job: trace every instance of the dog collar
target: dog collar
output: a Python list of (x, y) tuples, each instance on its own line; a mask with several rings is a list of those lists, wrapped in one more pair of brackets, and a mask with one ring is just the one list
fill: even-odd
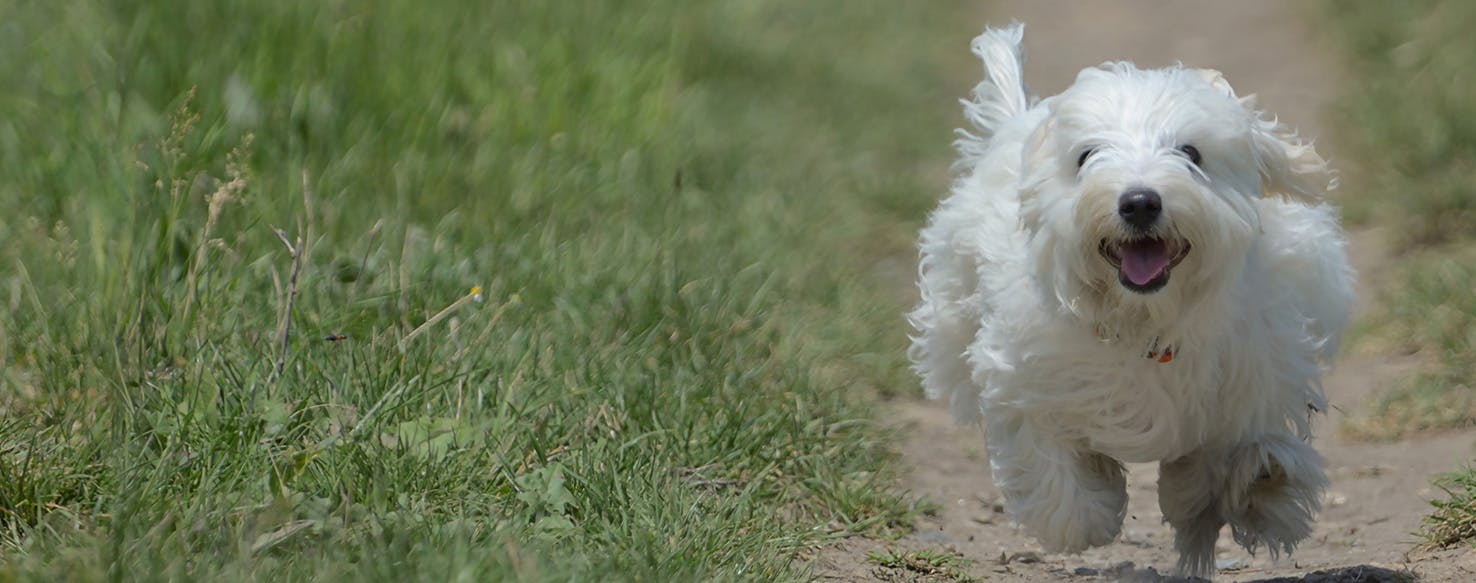
[[(1175, 355), (1174, 347), (1170, 346), (1159, 347), (1159, 338), (1155, 336), (1150, 342), (1143, 357), (1162, 363), (1169, 363), (1174, 359)], [(1105, 344), (1115, 344), (1120, 340), (1120, 336), (1116, 334), (1109, 334), (1105, 326), (1099, 323), (1094, 328), (1094, 332), (1098, 340)]]

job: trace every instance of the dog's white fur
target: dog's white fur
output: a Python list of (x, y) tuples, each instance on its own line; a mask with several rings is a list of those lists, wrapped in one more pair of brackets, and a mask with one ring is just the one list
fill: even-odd
[[(1160, 506), (1175, 532), (1181, 573), (1207, 577), (1214, 572), (1214, 544), (1228, 522), (1239, 545), (1288, 553), (1309, 534), (1327, 481), (1320, 456), (1310, 445), (1310, 415), (1326, 408), (1319, 375), (1335, 353), (1351, 307), (1353, 275), (1333, 209), (1319, 200), (1335, 183), (1321, 156), (1286, 128), (1255, 109), (1253, 97), (1238, 98), (1218, 72), (1176, 66), (1148, 71), (1120, 61), (1081, 71), (1072, 87), (1054, 97), (1036, 101), (1022, 84), (1022, 25), (988, 30), (972, 43), (987, 73), (964, 108), (976, 129), (958, 141), (963, 171), (921, 234), (920, 305), (908, 316), (918, 332), (909, 353), (930, 397), (948, 399), (959, 422), (983, 419), (992, 473), (1013, 518), (1051, 551), (1074, 552), (1111, 542), (1119, 532), (1126, 505), (1123, 462), (1160, 462)], [(1151, 294), (1129, 291), (1097, 247), (1133, 236), (1118, 214), (1118, 197), (1128, 188), (1153, 188), (1163, 196), (1160, 230), (1192, 246), (1164, 287)], [(1180, 146), (1198, 147), (1203, 163), (1194, 165)], [(1174, 350), (1171, 363), (1145, 356), (1166, 348)], [(1076, 162), (1088, 148), (1093, 151), (1080, 170)]]

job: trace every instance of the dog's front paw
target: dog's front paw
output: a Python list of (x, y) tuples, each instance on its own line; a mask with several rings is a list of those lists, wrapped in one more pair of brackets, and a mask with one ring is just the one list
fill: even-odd
[(1060, 553), (1078, 553), (1092, 547), (1103, 546), (1112, 543), (1121, 531), (1121, 513), (1105, 504), (1085, 504), (1074, 507), (1060, 506), (1052, 511), (1053, 516), (1043, 521), (1034, 521), (1036, 526), (1026, 526), (1040, 542), (1046, 551)]
[(1327, 484), (1320, 456), (1308, 445), (1292, 436), (1266, 436), (1244, 446), (1234, 454), (1225, 496), (1222, 500), (1222, 512), (1231, 525), (1234, 541), (1252, 553), (1264, 545), (1275, 558), (1282, 552), (1291, 553), (1299, 542), (1311, 534), (1314, 517), (1321, 507), (1321, 495)]
[(1120, 464), (1105, 456), (1089, 454), (1071, 463), (1060, 466), (1049, 476), (1037, 482), (1019, 484), (1028, 488), (1008, 488), (1012, 516), (1050, 552), (1077, 553), (1088, 548), (1110, 544), (1120, 532), (1127, 501), (1124, 476)]

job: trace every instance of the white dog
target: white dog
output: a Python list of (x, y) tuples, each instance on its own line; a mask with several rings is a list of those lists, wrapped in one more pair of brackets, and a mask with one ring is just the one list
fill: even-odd
[(1145, 71), (1122, 61), (1083, 70), (1065, 93), (1039, 101), (1022, 84), (1021, 25), (987, 31), (973, 42), (987, 73), (964, 108), (977, 131), (960, 133), (963, 173), (921, 234), (920, 304), (909, 318), (918, 331), (909, 353), (930, 397), (947, 397), (959, 421), (983, 419), (992, 471), (1013, 519), (1052, 551), (1074, 552), (1111, 542), (1120, 531), (1126, 502), (1123, 462), (1160, 461), (1159, 505), (1175, 532), (1181, 573), (1205, 577), (1214, 573), (1214, 543), (1227, 522), (1240, 546), (1288, 553), (1309, 534), (1326, 482), (1320, 455), (1309, 445), (1311, 415), (1326, 408), (1319, 376), (1334, 354), (1350, 311), (1353, 277), (1333, 208), (1318, 201), (1334, 184), (1322, 157), (1288, 130), (1254, 108), (1253, 97), (1238, 98), (1218, 72), (1179, 67)]

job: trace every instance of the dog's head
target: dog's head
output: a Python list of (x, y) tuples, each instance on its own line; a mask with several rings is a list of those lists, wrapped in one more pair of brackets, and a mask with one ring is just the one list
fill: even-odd
[(1270, 195), (1312, 200), (1327, 192), (1331, 177), (1320, 155), (1253, 107), (1253, 97), (1239, 98), (1217, 72), (1179, 67), (1143, 71), (1127, 63), (1111, 63), (1081, 72), (1071, 88), (1044, 103), (1050, 112), (1025, 143), (1022, 220), (1031, 237), (1041, 287), (1073, 312), (1102, 321), (1113, 317), (1172, 317), (1194, 307), (1196, 301), (1226, 290), (1241, 274), (1259, 226), (1256, 199)]

